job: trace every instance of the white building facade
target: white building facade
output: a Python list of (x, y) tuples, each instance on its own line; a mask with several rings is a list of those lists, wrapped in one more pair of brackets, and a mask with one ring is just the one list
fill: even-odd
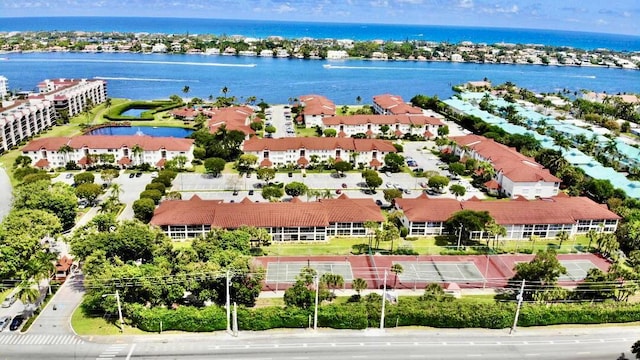
[(12, 103), (4, 108), (0, 108), (0, 152), (5, 152), (16, 146), (21, 142), (55, 125), (56, 119), (56, 115), (53, 102), (46, 100), (31, 100), (27, 101), (21, 101)]
[(43, 99), (53, 101), (56, 111), (68, 111), (68, 116), (73, 117), (83, 112), (91, 104), (94, 106), (102, 103), (106, 101), (108, 96), (106, 81), (102, 80), (72, 79), (57, 79), (55, 80), (46, 80), (38, 84), (39, 94), (31, 95), (29, 99)]

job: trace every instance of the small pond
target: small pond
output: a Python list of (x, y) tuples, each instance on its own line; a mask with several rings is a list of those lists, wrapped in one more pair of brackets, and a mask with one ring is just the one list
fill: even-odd
[(194, 130), (175, 127), (154, 127), (146, 126), (118, 127), (113, 127), (109, 126), (90, 131), (87, 135), (145, 135), (155, 137), (170, 137), (185, 138), (191, 134)]
[(135, 108), (131, 108), (120, 114), (123, 116), (140, 117), (141, 114), (150, 109)]

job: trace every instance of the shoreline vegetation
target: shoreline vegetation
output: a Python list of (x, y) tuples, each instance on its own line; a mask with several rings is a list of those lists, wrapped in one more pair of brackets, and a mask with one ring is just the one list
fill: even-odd
[[(240, 35), (186, 34), (163, 34), (73, 31), (27, 31), (23, 32), (0, 33), (0, 54), (44, 52), (111, 53), (127, 53), (262, 57), (292, 59), (327, 60), (355, 60), (437, 62), (524, 65), (599, 67), (640, 70), (640, 52), (614, 51), (606, 49), (587, 50), (565, 46), (548, 46), (540, 44), (526, 44), (500, 43), (490, 44), (465, 41), (454, 43), (419, 40), (403, 41), (390, 41), (380, 40), (366, 41), (304, 38), (292, 39), (275, 36), (258, 39)], [(10, 60), (3, 56), (1, 60)]]

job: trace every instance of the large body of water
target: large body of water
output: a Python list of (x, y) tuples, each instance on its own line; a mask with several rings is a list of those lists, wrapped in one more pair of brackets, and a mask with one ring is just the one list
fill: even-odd
[[(43, 79), (60, 78), (105, 78), (108, 83), (108, 95), (113, 98), (148, 99), (168, 98), (172, 94), (204, 98), (222, 96), (221, 88), (228, 87), (228, 96), (235, 96), (239, 99), (253, 96), (271, 103), (285, 103), (304, 94), (322, 94), (339, 104), (354, 104), (358, 96), (370, 104), (372, 96), (387, 93), (401, 95), (407, 101), (416, 94), (435, 95), (445, 98), (452, 96), (451, 85), (488, 78), (495, 84), (509, 81), (537, 92), (553, 92), (565, 89), (576, 91), (586, 89), (610, 93), (627, 92), (640, 93), (640, 71), (589, 67), (569, 67), (431, 62), (391, 62), (358, 60), (334, 61), (223, 56), (151, 54), (87, 53), (30, 53), (1, 55), (8, 59), (0, 62), (0, 75), (9, 78), (9, 89), (34, 90)], [(186, 85), (191, 90), (185, 95), (182, 91)]]
[(40, 17), (38, 18), (2, 18), (0, 22), (0, 31), (63, 31), (138, 32), (176, 34), (188, 34), (241, 35), (249, 37), (264, 38), (271, 36), (281, 36), (287, 38), (298, 38), (309, 37), (319, 39), (329, 38), (334, 39), (372, 40), (422, 40), (457, 43), (463, 41), (492, 44), (501, 42), (527, 44), (542, 44), (556, 46), (567, 46), (585, 49), (607, 48), (614, 50), (640, 51), (640, 36), (548, 30), (418, 25), (362, 24), (344, 23), (298, 22), (244, 20), (165, 18), (123, 17), (119, 18), (107, 17)]

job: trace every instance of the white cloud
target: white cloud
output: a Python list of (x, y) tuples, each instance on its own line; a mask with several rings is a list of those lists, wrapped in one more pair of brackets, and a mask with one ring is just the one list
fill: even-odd
[(373, 0), (375, 1), (371, 1), (370, 4), (373, 7), (388, 7), (389, 5), (388, 1), (386, 0)]
[(418, 5), (423, 3), (423, 0), (395, 0), (397, 3), (402, 4), (406, 3), (407, 4)]
[(458, 0), (457, 4), (455, 6), (459, 8), (465, 8), (469, 9), (474, 7), (474, 3), (473, 0)]
[(603, 25), (607, 25), (608, 23), (608, 22), (602, 19), (598, 19), (596, 22), (596, 25), (602, 26)]
[(492, 7), (486, 7), (481, 9), (481, 12), (491, 14), (515, 14), (519, 13), (520, 8), (516, 5), (512, 5), (511, 7), (503, 7), (497, 4)]
[(295, 7), (294, 9), (289, 3), (284, 3), (286, 4), (282, 4), (277, 8), (275, 10), (276, 12), (281, 13), (287, 13), (295, 11)]

